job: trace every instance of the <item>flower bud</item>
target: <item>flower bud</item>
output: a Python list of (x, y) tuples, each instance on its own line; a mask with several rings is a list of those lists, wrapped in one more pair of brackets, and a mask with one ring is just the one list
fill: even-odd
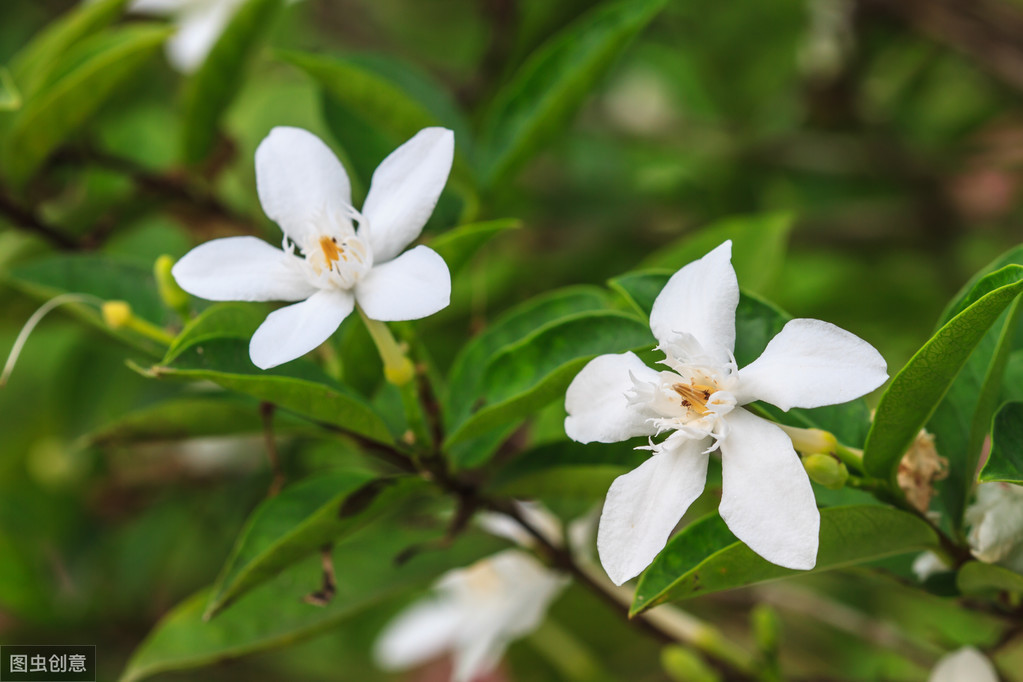
[(131, 306), (126, 301), (108, 301), (103, 303), (101, 311), (104, 322), (113, 329), (120, 329), (125, 327), (129, 324), (133, 317)]
[(827, 488), (834, 490), (842, 489), (847, 481), (849, 474), (845, 464), (830, 454), (812, 454), (802, 458), (803, 464), (811, 480)]
[(189, 295), (178, 284), (171, 272), (175, 262), (174, 258), (165, 254), (157, 258), (154, 265), (154, 275), (161, 299), (167, 306), (183, 315), (188, 313)]

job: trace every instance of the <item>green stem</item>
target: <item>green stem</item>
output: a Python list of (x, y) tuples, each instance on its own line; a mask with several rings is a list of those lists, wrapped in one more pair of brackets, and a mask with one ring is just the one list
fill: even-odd
[(369, 318), (361, 308), (356, 307), (377, 348), (383, 362), (385, 379), (390, 383), (396, 386), (401, 387), (411, 382), (415, 374), (413, 365), (396, 341), (389, 328), (382, 322)]
[(610, 679), (601, 672), (600, 664), (596, 661), (591, 652), (570, 632), (558, 624), (551, 618), (547, 618), (528, 638), (529, 644), (555, 668), (563, 679), (581, 682), (591, 682)]

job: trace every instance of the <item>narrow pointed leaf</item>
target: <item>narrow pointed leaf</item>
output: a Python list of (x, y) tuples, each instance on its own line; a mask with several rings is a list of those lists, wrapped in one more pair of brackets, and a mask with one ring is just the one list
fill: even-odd
[(300, 360), (264, 372), (256, 368), (249, 359), (247, 340), (216, 338), (189, 347), (178, 353), (170, 364), (136, 369), (145, 375), (155, 378), (173, 378), (211, 381), (226, 389), (251, 396), (307, 418), (378, 442), (389, 443), (394, 442), (385, 423), (360, 396), (331, 380), (316, 366)]
[(976, 346), (1003, 312), (1023, 290), (1023, 266), (1009, 265), (981, 279), (964, 302), (963, 309), (938, 330), (893, 379), (881, 399), (864, 449), (864, 464), (869, 474), (893, 482), (899, 461), (920, 430), (926, 423)]
[(980, 473), (979, 480), (986, 482), (997, 481), (1023, 485), (1023, 402), (1011, 402), (1002, 406), (995, 416), (992, 431), (991, 452)]
[(913, 515), (889, 507), (868, 505), (821, 509), (820, 544), (816, 567), (809, 571), (798, 571), (777, 566), (760, 557), (733, 536), (716, 513), (691, 524), (674, 536), (641, 577), (630, 613), (640, 613), (660, 604), (771, 580), (840, 568), (937, 545), (937, 536), (928, 524)]
[(1007, 591), (1017, 593), (1023, 593), (1023, 575), (1001, 566), (975, 561), (970, 561), (963, 565), (959, 570), (956, 576), (956, 585), (960, 591), (967, 594), (997, 591)]
[(302, 559), (329, 543), (341, 540), (378, 516), (394, 509), (395, 499), (415, 493), (424, 482), (420, 479), (382, 479), (368, 471), (338, 471), (320, 475), (289, 486), (279, 494), (266, 500), (251, 514), (218, 578), (211, 591), (204, 618), (209, 619), (219, 613), (248, 591), (270, 579), (286, 567)]
[(633, 39), (666, 4), (665, 0), (621, 0), (604, 4), (589, 12), (538, 48), (499, 92), (484, 121), (478, 145), (484, 187), (494, 188), (506, 180), (547, 143), (558, 135), (598, 81)]
[(493, 238), (506, 231), (519, 228), (522, 224), (520, 220), (507, 218), (463, 225), (446, 232), (433, 239), (429, 244), (446, 262), (453, 276), (457, 274), (471, 259), (473, 255)]
[(189, 347), (214, 339), (250, 339), (253, 333), (266, 317), (266, 310), (262, 305), (247, 303), (215, 303), (187, 323), (168, 349), (161, 364), (170, 364), (181, 352)]
[(142, 25), (133, 25), (109, 30), (82, 41), (62, 57), (50, 76), (52, 81), (30, 96), (10, 123), (2, 155), (5, 176), (15, 185), (24, 184), (38, 169), (52, 151), (80, 128), (117, 88), (129, 79), (170, 35), (171, 29)]

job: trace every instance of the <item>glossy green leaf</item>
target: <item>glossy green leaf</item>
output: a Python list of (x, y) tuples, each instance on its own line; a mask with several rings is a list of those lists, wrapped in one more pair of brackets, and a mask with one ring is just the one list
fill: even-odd
[(276, 575), (284, 568), (302, 559), (329, 543), (340, 541), (378, 516), (394, 509), (395, 500), (413, 493), (425, 483), (420, 479), (379, 478), (369, 471), (335, 471), (310, 478), (287, 487), (279, 494), (262, 502), (249, 518), (211, 591), (204, 618), (208, 620), (225, 609), (245, 593)]
[(221, 118), (237, 94), (243, 82), (247, 65), (283, 5), (285, 0), (246, 0), (237, 10), (197, 71), (186, 80), (183, 92), (182, 146), (185, 162), (193, 164), (202, 161), (214, 147)]
[(26, 97), (34, 94), (41, 84), (47, 81), (49, 75), (69, 49), (76, 43), (107, 26), (121, 15), (128, 0), (97, 0), (79, 3), (59, 19), (52, 22), (15, 55), (11, 62), (11, 70)]
[[(165, 401), (123, 414), (86, 437), (87, 442), (103, 445), (187, 439), (214, 436), (260, 433), (265, 429), (258, 401), (234, 396), (186, 396)], [(310, 424), (287, 413), (274, 414), (273, 428), (276, 435), (295, 433), (316, 433)]]
[(691, 262), (700, 258), (728, 239), (732, 240), (732, 263), (743, 290), (762, 294), (768, 290), (780, 273), (794, 219), (791, 213), (767, 213), (727, 218), (702, 228), (657, 251), (641, 263), (640, 269), (666, 269), (674, 272)]
[(821, 509), (820, 543), (816, 567), (810, 571), (798, 571), (771, 564), (737, 540), (716, 513), (691, 524), (675, 535), (641, 576), (631, 610), (633, 614), (643, 612), (660, 604), (771, 580), (846, 567), (901, 553), (923, 549), (937, 544), (937, 536), (927, 523), (908, 513), (884, 506), (852, 506)]
[(604, 444), (600, 443), (583, 444), (570, 441), (562, 441), (544, 445), (525, 451), (503, 466), (496, 472), (489, 486), (498, 494), (523, 498), (546, 497), (576, 497), (592, 499), (603, 499), (613, 480), (643, 463), (650, 456), (647, 451), (636, 450), (623, 443)]
[(1003, 405), (994, 417), (990, 454), (979, 474), (979, 480), (986, 482), (998, 481), (1023, 485), (1023, 402), (1011, 402)]
[(449, 373), (448, 391), (444, 401), (444, 411), (445, 423), (449, 430), (464, 422), (472, 413), (474, 406), (483, 396), (482, 382), (490, 359), (503, 348), (519, 341), (539, 327), (564, 317), (582, 312), (603, 309), (607, 307), (607, 297), (601, 290), (594, 287), (574, 287), (559, 290), (527, 301), (509, 310), (486, 329), (467, 343), (456, 358)]
[(977, 283), (964, 303), (963, 309), (938, 330), (893, 379), (881, 399), (864, 449), (864, 463), (868, 472), (877, 477), (893, 481), (900, 458), (934, 411), (974, 349), (997, 319), (1023, 289), (1023, 266), (1010, 265), (986, 276)]
[(591, 311), (577, 314), (545, 325), (513, 344), (505, 347), (490, 359), (482, 383), (482, 406), (449, 436), (445, 443), (446, 448), (527, 415), (558, 397), (563, 397), (569, 383), (590, 359), (603, 353), (619, 353), (652, 345), (653, 340), (646, 323), (632, 315), (613, 311)]
[(140, 24), (106, 30), (75, 45), (61, 60), (51, 75), (52, 81), (32, 95), (10, 123), (2, 155), (5, 174), (12, 183), (22, 184), (34, 174), (52, 151), (70, 135), (79, 131), (87, 119), (101, 106), (117, 87), (125, 83), (159, 47), (171, 33), (171, 29)]
[(440, 235), (428, 244), (443, 257), (452, 275), (456, 275), (469, 261), (476, 252), (496, 236), (508, 230), (517, 229), (521, 226), (521, 221), (517, 219), (500, 219), (468, 224), (459, 226)]
[(956, 576), (956, 584), (959, 590), (964, 593), (980, 593), (994, 591), (1006, 591), (1018, 593), (1023, 593), (1023, 575), (1001, 566), (975, 561), (969, 561), (960, 568)]
[[(864, 442), (870, 422), (870, 412), (865, 402), (860, 399), (842, 404), (811, 409), (794, 408), (786, 412), (767, 404), (757, 403), (758, 408), (770, 419), (793, 426), (818, 428), (830, 431), (844, 444), (859, 448)], [(736, 342), (734, 353), (738, 366), (743, 367), (757, 359), (772, 339), (792, 317), (771, 304), (747, 292), (742, 292), (736, 311)], [(638, 311), (648, 317), (655, 299), (673, 273), (669, 271), (637, 271), (620, 276), (609, 281), (609, 286), (620, 294)]]
[(183, 350), (206, 341), (225, 338), (249, 340), (267, 315), (262, 306), (246, 303), (216, 303), (188, 322), (172, 343), (161, 363), (170, 364)]
[(311, 419), (379, 442), (390, 443), (392, 439), (384, 422), (362, 398), (348, 389), (333, 382), (314, 365), (299, 360), (264, 372), (251, 364), (248, 353), (248, 340), (215, 338), (181, 350), (170, 365), (156, 365), (139, 371), (152, 378), (179, 378), (193, 380), (209, 380), (229, 390), (248, 395)]
[(503, 182), (547, 143), (556, 137), (599, 80), (629, 43), (666, 4), (665, 0), (621, 0), (599, 6), (566, 28), (535, 51), (497, 95), (483, 123), (478, 145), (484, 187), (494, 188)]
[(337, 575), (337, 593), (325, 607), (313, 606), (302, 601), (303, 596), (320, 588), (322, 578), (319, 558), (311, 558), (286, 569), (277, 577), (252, 591), (215, 619), (204, 622), (202, 616), (209, 597), (209, 590), (200, 591), (177, 606), (161, 620), (133, 654), (121, 678), (121, 682), (134, 682), (162, 672), (192, 669), (258, 652), (286, 646), (318, 634), (387, 599), (428, 585), (446, 570), (466, 565), (496, 550), (501, 543), (468, 533), (442, 552), (421, 552), (399, 565), (394, 560), (405, 550), (440, 537), (444, 531), (441, 527), (415, 527), (376, 524), (336, 547), (333, 554)]
[(22, 95), (16, 84), (9, 70), (4, 67), (0, 67), (0, 112), (8, 112), (15, 111), (21, 108), (23, 101)]

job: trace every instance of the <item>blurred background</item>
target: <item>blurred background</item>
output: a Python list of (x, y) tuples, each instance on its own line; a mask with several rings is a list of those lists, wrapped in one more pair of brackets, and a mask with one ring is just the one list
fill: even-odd
[[(603, 282), (647, 262), (651, 254), (740, 216), (783, 222), (783, 259), (767, 253), (756, 291), (795, 316), (824, 318), (872, 342), (896, 371), (929, 336), (947, 300), (982, 266), (1020, 239), (1020, 188), (1023, 154), (1023, 5), (1013, 0), (735, 0), (672, 0), (609, 68), (564, 129), (518, 172), (491, 188), (475, 211), (478, 218), (519, 218), (523, 223), (485, 248), (456, 281), (452, 307), (421, 325), (439, 365), (447, 366), (462, 340), (511, 304), (560, 285)], [(103, 431), (116, 418), (172, 394), (177, 388), (145, 379), (124, 366), (130, 351), (71, 315), (57, 311), (35, 331), (0, 398), (0, 642), (98, 644), (101, 679), (113, 679), (162, 613), (215, 578), (241, 525), (269, 484), (256, 415), (248, 437), (145, 441)], [(359, 156), (357, 124), (303, 72), (277, 55), (288, 49), (348, 55), (436, 98), (435, 106), (453, 108), (466, 128), (477, 128), (493, 95), (538, 47), (597, 3), (537, 0), (304, 0), (285, 7), (224, 119), (225, 136), (201, 173), (209, 192), (199, 212), (182, 196), (136, 182), (149, 174), (179, 189), (180, 77), (159, 52), (91, 118), (71, 149), (52, 158), (42, 179), (16, 194), (17, 202), (66, 230), (80, 247), (135, 259), (148, 267), (161, 253), (179, 257), (200, 240), (247, 232), (280, 239), (255, 198), (252, 152), (273, 125), (301, 125), (326, 139), (364, 181), (379, 159)], [(999, 633), (989, 619), (864, 572), (842, 572), (803, 579), (797, 592), (787, 582), (694, 600), (685, 606), (748, 638), (746, 614), (755, 601), (784, 605), (786, 669), (806, 679), (823, 679), (838, 660), (848, 676), (863, 679), (923, 679), (938, 652), (956, 642), (990, 643)], [(367, 650), (380, 627), (408, 595), (302, 644), (165, 679), (376, 679)], [(662, 680), (657, 649), (575, 587), (552, 610), (561, 626), (585, 625), (584, 648), (609, 652), (608, 673), (622, 680)], [(74, 5), (61, 0), (6, 0), (0, 10), (0, 64), (6, 63), (41, 28)], [(304, 435), (299, 425), (281, 447), (287, 469), (294, 474), (332, 467), (351, 455)], [(54, 247), (4, 214), (0, 216), (0, 277)], [(0, 281), (0, 356), (42, 300)], [(559, 679), (559, 672), (526, 640), (511, 647), (509, 662), (493, 679)], [(455, 225), (466, 201), (448, 192), (427, 229), (427, 237)], [(443, 664), (405, 679), (444, 679)], [(82, 162), (75, 149), (99, 150), (99, 162)], [(896, 615), (910, 630), (895, 634), (887, 623)]]

